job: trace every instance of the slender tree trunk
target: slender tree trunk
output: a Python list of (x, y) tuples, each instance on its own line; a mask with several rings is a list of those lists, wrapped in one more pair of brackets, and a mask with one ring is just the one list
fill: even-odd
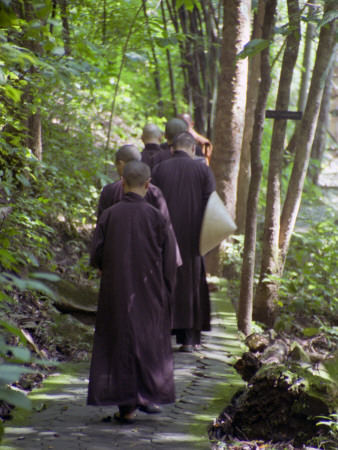
[[(314, 24), (310, 21), (312, 16), (314, 15), (314, 10), (312, 5), (308, 5), (308, 9), (309, 8), (307, 17), (309, 21), (307, 24), (305, 39), (304, 53), (303, 57), (301, 79), (299, 92), (298, 103), (297, 107), (298, 111), (304, 111), (306, 104), (307, 97), (311, 74), (311, 53), (312, 43), (315, 32), (315, 28)], [(293, 134), (291, 138), (288, 146), (287, 151), (294, 154), (296, 148), (298, 135), (299, 131), (299, 123), (297, 123)]]
[(153, 57), (154, 65), (154, 75), (155, 87), (157, 92), (158, 98), (158, 103), (157, 101), (158, 106), (159, 116), (162, 117), (163, 115), (163, 107), (162, 92), (160, 78), (160, 74), (158, 61), (153, 41), (149, 24), (149, 19), (147, 13), (146, 4), (146, 0), (142, 0), (143, 2), (143, 9), (146, 22), (147, 31), (149, 38), (150, 43)]
[(320, 111), (317, 124), (316, 131), (312, 148), (311, 154), (311, 158), (314, 160), (315, 164), (312, 168), (312, 179), (315, 184), (318, 184), (318, 179), (320, 172), (320, 167), (323, 157), (325, 149), (326, 143), (326, 138), (330, 123), (330, 106), (331, 96), (333, 85), (333, 78), (335, 66), (336, 58), (336, 50), (335, 50), (332, 57), (331, 66), (326, 80), (322, 98)]
[[(40, 109), (33, 113), (31, 111), (35, 100), (33, 84), (34, 82), (34, 77), (38, 72), (34, 66), (31, 66), (28, 71), (31, 81), (25, 86), (21, 100), (22, 106), (16, 110), (18, 110), (18, 120), (22, 122), (26, 129), (26, 135), (24, 145), (31, 149), (35, 157), (40, 161), (42, 160), (42, 143), (41, 122)], [(20, 2), (16, 0), (12, 4), (12, 9), (19, 19), (22, 19), (28, 22), (37, 19), (32, 3), (27, 0)], [(18, 44), (35, 54), (41, 55), (42, 49), (38, 40), (24, 39)]]
[[(250, 30), (250, 0), (244, 2), (239, 0), (224, 1), (224, 16), (223, 41), (220, 64), (221, 69), (216, 111), (214, 148), (211, 160), (210, 166), (214, 173), (216, 180), (217, 191), (227, 208), (231, 216), (235, 219), (237, 184), (242, 136), (244, 126), (248, 60), (236, 61), (236, 55), (249, 40)], [(215, 249), (208, 257), (207, 261), (208, 271), (213, 274), (218, 274), (219, 267), (218, 254)]]
[[(253, 287), (256, 246), (257, 214), (257, 209), (262, 173), (261, 150), (264, 125), (266, 103), (271, 83), (269, 55), (269, 47), (262, 51), (261, 56), (260, 68), (261, 72), (261, 80), (255, 112), (253, 132), (251, 146), (251, 167), (252, 173), (247, 204), (247, 215), (241, 281), (240, 296), (237, 317), (239, 330), (246, 335), (250, 333), (251, 326)], [(262, 33), (262, 38), (266, 40), (270, 40), (275, 17), (277, 0), (267, 0), (265, 7), (265, 12)]]
[(105, 45), (106, 41), (106, 0), (103, 0), (103, 13), (102, 30), (102, 44)]
[[(170, 83), (171, 95), (171, 99), (173, 107), (174, 116), (177, 117), (178, 113), (176, 101), (175, 82), (173, 69), (172, 66), (171, 55), (169, 49), (167, 49), (166, 52), (167, 60), (168, 64), (168, 68)], [(167, 33), (167, 26), (164, 7), (163, 0), (161, 0), (161, 4), (162, 18), (165, 32)]]
[[(253, 131), (254, 119), (254, 115), (258, 94), (260, 83), (260, 53), (249, 58), (249, 69), (248, 84), (244, 127), (240, 161), (240, 167), (238, 177), (236, 212), (236, 216), (237, 234), (243, 234), (245, 230), (246, 207), (248, 195), (251, 172), (250, 163), (250, 147)], [(265, 0), (260, 0), (258, 4), (258, 10), (254, 17), (253, 29), (251, 39), (260, 39), (262, 36), (262, 27), (264, 18)]]
[[(296, 220), (300, 204), (304, 182), (309, 162), (310, 155), (323, 89), (328, 67), (334, 47), (336, 28), (336, 22), (333, 20), (321, 28), (317, 53), (307, 102), (300, 128), (300, 132), (296, 150), (294, 163), (281, 218), (281, 227), (279, 240), (281, 264), (281, 274), (284, 265), (291, 237)], [(325, 12), (324, 16), (328, 17), (333, 11), (337, 11), (338, 7), (336, 3), (327, 1), (325, 7)]]
[[(271, 142), (265, 218), (262, 260), (260, 277), (255, 296), (254, 303), (254, 311), (253, 318), (268, 325), (273, 325), (277, 312), (278, 289), (277, 282), (273, 280), (265, 281), (270, 275), (279, 276), (279, 247), (278, 245), (281, 203), (281, 180), (283, 160), (284, 143), (286, 132), (286, 120), (279, 119), (274, 121), (273, 132)], [(292, 76), (297, 59), (300, 39), (300, 13), (298, 0), (288, 0), (288, 5), (289, 27), (292, 31), (287, 37), (279, 83), (276, 105), (276, 110), (288, 110), (291, 88)]]
[(63, 32), (64, 48), (66, 56), (71, 54), (71, 50), (70, 33), (68, 19), (68, 7), (67, 0), (59, 0), (59, 4), (61, 13), (61, 16), (63, 28)]
[(217, 189), (220, 196), (224, 201), (232, 217), (235, 218), (236, 193), (242, 137), (244, 123), (247, 77), (247, 60), (236, 61), (236, 55), (249, 40), (250, 1), (231, 0), (224, 3), (224, 26), (223, 43), (221, 57), (221, 69), (215, 126), (215, 136), (214, 149), (211, 161), (211, 167), (216, 177)]

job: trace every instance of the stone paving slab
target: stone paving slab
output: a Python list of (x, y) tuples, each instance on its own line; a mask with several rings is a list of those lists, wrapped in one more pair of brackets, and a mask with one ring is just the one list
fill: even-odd
[(24, 419), (17, 418), (7, 424), (3, 444), (0, 448), (4, 450), (26, 449), (87, 450), (105, 450), (113, 448), (126, 449), (174, 449), (178, 450), (193, 449), (211, 449), (207, 433), (207, 426), (221, 411), (231, 396), (243, 383), (232, 367), (235, 355), (241, 356), (244, 347), (237, 338), (236, 318), (231, 305), (224, 300), (222, 291), (213, 295), (214, 301), (213, 326), (212, 331), (203, 336), (201, 351), (192, 354), (180, 353), (176, 344), (173, 345), (175, 366), (176, 404), (164, 405), (162, 414), (147, 415), (138, 411), (136, 424), (127, 426), (114, 422), (102, 422), (103, 418), (114, 414), (116, 407), (95, 407), (86, 405), (89, 364), (82, 365), (76, 375), (67, 375), (66, 379), (59, 382), (57, 378), (51, 380), (53, 388), (37, 390), (30, 395), (34, 405), (47, 405), (41, 412), (36, 412)]

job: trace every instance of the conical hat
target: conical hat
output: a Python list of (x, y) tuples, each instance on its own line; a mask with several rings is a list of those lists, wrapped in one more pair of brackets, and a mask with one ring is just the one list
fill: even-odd
[(227, 238), (230, 234), (234, 233), (237, 228), (234, 222), (216, 191), (215, 191), (210, 195), (204, 214), (201, 229), (199, 245), (200, 249), (200, 254), (203, 256), (214, 248), (223, 240)]

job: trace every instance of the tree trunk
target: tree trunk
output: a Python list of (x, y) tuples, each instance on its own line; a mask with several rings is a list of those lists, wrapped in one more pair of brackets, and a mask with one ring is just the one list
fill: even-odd
[[(286, 120), (276, 119), (274, 124), (271, 142), (265, 218), (262, 260), (260, 277), (254, 301), (254, 319), (272, 326), (275, 320), (277, 311), (278, 289), (277, 282), (274, 280), (265, 281), (271, 275), (278, 276), (279, 272), (279, 247), (278, 245), (281, 203), (281, 180), (283, 160), (283, 154), (286, 131)], [(293, 31), (287, 37), (279, 83), (276, 105), (276, 110), (287, 110), (289, 105), (292, 77), (298, 54), (300, 35), (300, 13), (298, 0), (288, 0), (289, 29)]]
[[(240, 167), (238, 177), (236, 212), (236, 216), (237, 234), (244, 234), (245, 228), (246, 207), (251, 173), (250, 162), (250, 146), (252, 137), (254, 121), (254, 115), (258, 94), (260, 82), (260, 53), (249, 58), (249, 70), (245, 118), (245, 124), (243, 134), (240, 162)], [(261, 39), (262, 35), (262, 26), (264, 18), (264, 14), (265, 4), (264, 0), (259, 0), (258, 6), (258, 10), (254, 17), (253, 29), (251, 39)]]
[[(312, 42), (315, 32), (315, 27), (313, 23), (308, 21), (306, 30), (304, 51), (303, 58), (301, 78), (299, 94), (297, 107), (298, 111), (304, 111), (306, 104), (311, 73), (311, 54)], [(291, 138), (288, 146), (287, 151), (294, 155), (297, 143), (297, 139), (299, 131), (299, 123), (297, 123), (293, 134)], [(311, 20), (311, 18), (314, 14), (313, 6), (308, 5), (309, 10), (308, 10), (307, 20)]]
[[(40, 161), (42, 160), (42, 138), (40, 108), (34, 113), (31, 112), (35, 97), (34, 91), (37, 89), (34, 87), (35, 77), (38, 72), (37, 68), (32, 65), (28, 70), (30, 82), (25, 85), (21, 99), (22, 106), (18, 109), (18, 120), (23, 123), (26, 129), (26, 133), (24, 145), (31, 149), (36, 158)], [(29, 22), (37, 19), (33, 5), (29, 1), (25, 0), (23, 3), (16, 1), (12, 4), (13, 10), (19, 19)], [(42, 55), (42, 48), (38, 40), (24, 39), (18, 44), (37, 55)]]
[(161, 86), (159, 66), (156, 53), (150, 28), (149, 23), (149, 21), (146, 8), (146, 0), (143, 0), (143, 10), (145, 18), (147, 30), (151, 47), (152, 55), (153, 55), (154, 67), (154, 78), (155, 86), (158, 97), (157, 106), (158, 104), (158, 112), (160, 117), (163, 117), (163, 108), (162, 91)]
[(232, 217), (235, 217), (236, 192), (242, 136), (244, 121), (245, 97), (247, 78), (247, 60), (236, 61), (236, 55), (249, 39), (249, 29), (250, 1), (231, 0), (224, 3), (224, 26), (223, 43), (221, 57), (221, 69), (215, 125), (215, 138), (214, 149), (211, 161), (211, 166), (216, 178), (217, 190), (220, 196), (224, 201)]
[(70, 32), (69, 28), (68, 19), (68, 7), (67, 0), (59, 0), (59, 4), (60, 8), (63, 30), (62, 35), (63, 33), (64, 47), (65, 53), (68, 57), (71, 53)]
[(317, 124), (316, 131), (311, 153), (311, 157), (315, 163), (312, 168), (312, 179), (315, 184), (318, 184), (318, 179), (320, 172), (320, 168), (324, 153), (326, 144), (326, 138), (330, 123), (330, 103), (333, 84), (333, 78), (335, 66), (336, 55), (336, 51), (334, 51), (329, 72), (326, 80), (322, 98), (320, 111)]
[[(171, 95), (171, 99), (173, 107), (173, 112), (175, 117), (179, 116), (178, 115), (178, 111), (177, 109), (176, 98), (175, 85), (174, 74), (172, 66), (171, 55), (169, 49), (167, 49), (166, 52), (168, 67), (169, 76), (170, 82)], [(163, 0), (161, 0), (161, 6), (162, 18), (165, 32), (167, 35), (167, 25)]]
[[(281, 266), (281, 274), (284, 265), (291, 237), (296, 220), (301, 200), (302, 192), (308, 166), (313, 139), (318, 115), (320, 107), (321, 98), (327, 69), (331, 59), (335, 41), (336, 23), (333, 19), (332, 21), (321, 27), (318, 48), (306, 107), (300, 127), (300, 132), (296, 150), (294, 164), (282, 213), (280, 235), (279, 239)], [(337, 4), (327, 1), (325, 7), (324, 17), (329, 17), (332, 12), (337, 10)]]
[[(217, 191), (221, 198), (225, 203), (231, 216), (235, 218), (237, 182), (243, 129), (244, 125), (247, 76), (247, 60), (236, 61), (236, 55), (249, 40), (250, 16), (250, 1), (231, 0), (224, 2), (224, 19), (223, 42), (221, 54), (221, 70), (216, 111), (214, 148), (210, 166), (214, 173), (216, 179)], [(214, 251), (208, 262), (210, 272), (216, 274), (218, 270), (218, 254)]]
[[(250, 334), (251, 324), (254, 270), (255, 262), (256, 235), (257, 223), (257, 207), (262, 173), (261, 150), (265, 115), (266, 103), (271, 83), (269, 54), (270, 56), (269, 46), (261, 52), (261, 79), (255, 113), (253, 132), (251, 146), (251, 169), (252, 173), (247, 204), (247, 215), (241, 281), (240, 296), (237, 317), (239, 330), (246, 334)], [(267, 0), (265, 7), (265, 12), (262, 33), (262, 38), (266, 40), (270, 40), (275, 17), (277, 0)]]

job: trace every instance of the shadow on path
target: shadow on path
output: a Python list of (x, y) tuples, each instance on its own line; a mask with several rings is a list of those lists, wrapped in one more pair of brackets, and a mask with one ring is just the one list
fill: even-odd
[(213, 313), (212, 318), (212, 331), (203, 335), (203, 343), (201, 352), (190, 354), (177, 352), (178, 346), (174, 345), (176, 396), (177, 400), (175, 404), (163, 406), (163, 414), (147, 415), (138, 411), (136, 424), (130, 426), (122, 425), (115, 422), (102, 422), (102, 418), (113, 415), (117, 407), (98, 407), (86, 406), (89, 363), (73, 365), (73, 372), (66, 366), (66, 374), (49, 378), (44, 384), (44, 388), (35, 391), (30, 395), (35, 409), (40, 411), (25, 417), (17, 417), (5, 428), (5, 437), (1, 449), (37, 449), (35, 448), (66, 450), (78, 449), (87, 450), (104, 450), (113, 448), (128, 449), (174, 449), (179, 450), (190, 449), (211, 449), (207, 433), (207, 426), (221, 411), (234, 393), (243, 383), (232, 367), (237, 357), (243, 353), (244, 347), (238, 339), (235, 313), (229, 301), (225, 299), (225, 294), (222, 290), (212, 294)]

